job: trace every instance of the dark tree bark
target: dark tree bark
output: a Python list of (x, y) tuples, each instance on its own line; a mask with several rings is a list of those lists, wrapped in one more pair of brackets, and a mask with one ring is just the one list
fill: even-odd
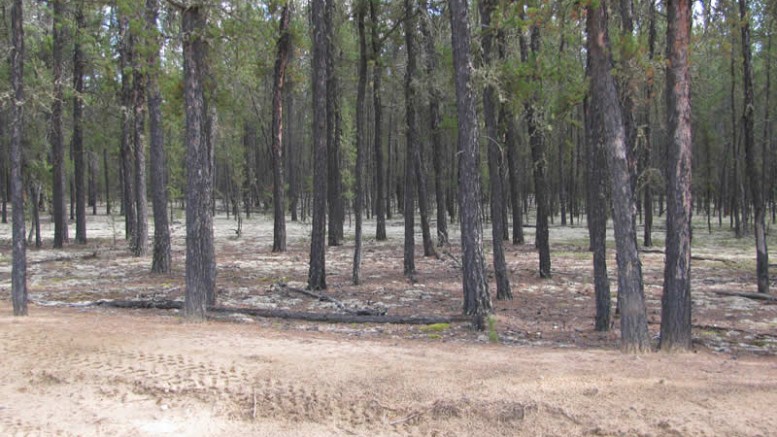
[(93, 152), (88, 153), (88, 161), (89, 175), (87, 184), (88, 186), (88, 191), (87, 195), (88, 199), (87, 206), (91, 207), (93, 216), (97, 216), (97, 197), (98, 199), (97, 184), (98, 172), (99, 172), (97, 155)]
[(81, 33), (84, 27), (83, 1), (79, 1), (75, 14), (76, 34), (74, 45), (73, 66), (73, 86), (74, 90), (73, 101), (73, 117), (72, 152), (74, 156), (74, 167), (76, 210), (76, 243), (83, 244), (87, 243), (86, 222), (86, 199), (85, 174), (87, 170), (85, 166), (85, 154), (83, 146), (83, 131), (82, 127), (83, 111), (83, 101), (82, 97), (84, 88), (83, 78), (84, 72), (84, 55), (81, 45)]
[(273, 252), (286, 252), (286, 233), (284, 189), (285, 185), (283, 167), (284, 169), (283, 144), (283, 104), (282, 100), (285, 81), (285, 75), (291, 43), (291, 35), (289, 31), (291, 13), (289, 4), (285, 3), (282, 10), (279, 25), (279, 37), (275, 64), (272, 107), (272, 143), (273, 187), (274, 224), (273, 241)]
[(134, 162), (132, 150), (132, 114), (130, 109), (132, 93), (132, 87), (131, 82), (132, 76), (130, 72), (133, 61), (134, 42), (129, 26), (129, 17), (120, 16), (119, 21), (120, 45), (119, 65), (121, 81), (120, 99), (121, 107), (121, 118), (122, 124), (120, 149), (122, 192), (121, 206), (125, 217), (125, 238), (129, 240), (135, 234), (137, 222), (135, 199), (135, 191), (133, 174)]
[(424, 166), (424, 161), (418, 128), (418, 124), (416, 108), (417, 104), (417, 92), (416, 85), (418, 73), (417, 62), (418, 50), (415, 35), (418, 31), (416, 20), (417, 13), (415, 0), (405, 0), (407, 16), (405, 21), (408, 64), (406, 71), (406, 108), (412, 108), (411, 112), (405, 112), (408, 119), (407, 146), (412, 153), (412, 169), (414, 173), (414, 184), (417, 191), (422, 233), (424, 256), (436, 256), (434, 245), (430, 230), (426, 176)]
[[(35, 248), (42, 248), (40, 217), (41, 189), (41, 185), (38, 181), (34, 181), (28, 185), (30, 185), (29, 190), (30, 194), (32, 214), (31, 225), (34, 228), (30, 230), (30, 237), (34, 232), (35, 238)], [(32, 238), (28, 237), (28, 244), (31, 239)]]
[(27, 269), (25, 231), (22, 149), (24, 94), (23, 84), (24, 52), (23, 13), (23, 0), (14, 0), (11, 9), (11, 29), (12, 49), (10, 55), (10, 68), (13, 97), (10, 146), (11, 174), (10, 183), (11, 187), (12, 213), (12, 295), (13, 315), (18, 316), (24, 316), (28, 314), (27, 298)]
[(362, 214), (364, 207), (364, 181), (363, 170), (367, 148), (364, 122), (365, 112), (365, 102), (367, 79), (367, 47), (366, 42), (365, 19), (367, 0), (360, 0), (356, 5), (357, 24), (359, 41), (359, 53), (358, 76), (356, 111), (356, 139), (357, 155), (355, 171), (355, 203), (354, 207), (355, 219), (355, 243), (352, 274), (352, 281), (354, 285), (360, 285), (360, 268), (362, 253)]
[[(618, 89), (621, 95), (622, 113), (624, 124), (627, 158), (633, 193), (637, 193), (637, 162), (636, 143), (637, 133), (635, 115), (636, 106), (634, 97), (635, 87), (633, 83), (635, 74), (632, 67), (633, 55), (626, 50), (622, 50), (621, 68), (622, 72)], [(621, 36), (624, 41), (631, 41), (634, 37), (634, 21), (633, 0), (619, 0), (619, 10), (621, 21)], [(635, 198), (635, 209), (636, 207), (636, 196)]]
[[(641, 167), (643, 174), (650, 166), (651, 161), (652, 139), (652, 130), (650, 116), (650, 108), (653, 98), (654, 78), (652, 74), (646, 81), (646, 97), (647, 101), (644, 111), (644, 119), (645, 124), (644, 131), (644, 146), (642, 152), (642, 163)], [(653, 197), (651, 183), (645, 183), (643, 197), (644, 228), (643, 243), (644, 247), (652, 247), (653, 209)], [(657, 35), (656, 26), (656, 0), (650, 0), (649, 15), (648, 55), (651, 62), (654, 58), (656, 39)]]
[(328, 225), (328, 246), (338, 246), (342, 244), (343, 238), (344, 215), (342, 181), (340, 165), (341, 161), (341, 155), (340, 144), (341, 140), (340, 123), (340, 97), (339, 82), (336, 71), (336, 55), (337, 47), (335, 41), (335, 0), (326, 0), (325, 21), (326, 19), (327, 47), (326, 69), (327, 79), (327, 155), (328, 171), (327, 198), (329, 220)]
[(434, 76), (438, 63), (438, 56), (435, 48), (433, 36), (430, 29), (430, 19), (427, 0), (421, 0), (421, 10), (422, 18), (420, 22), (420, 28), (423, 35), (426, 54), (425, 68), (427, 77), (427, 86), (429, 90), (429, 121), (430, 127), (435, 186), (436, 216), (438, 246), (442, 246), (448, 242), (448, 232), (445, 206), (446, 208), (444, 178), (444, 170), (445, 166), (441, 127), (442, 119), (440, 108), (441, 93)]
[(586, 172), (587, 178), (587, 218), (590, 242), (593, 259), (596, 311), (595, 322), (595, 330), (600, 331), (606, 331), (610, 330), (611, 312), (611, 293), (606, 261), (606, 248), (607, 196), (606, 185), (607, 181), (606, 152), (604, 148), (602, 127), (603, 125), (602, 108), (592, 106), (600, 103), (598, 99), (591, 97), (586, 100), (586, 111), (585, 124), (588, 155), (586, 160), (587, 164)]
[(492, 310), (491, 301), (488, 289), (482, 243), (482, 225), (480, 211), (478, 206), (481, 195), (479, 173), (477, 166), (478, 144), (476, 105), (471, 80), (473, 66), (470, 51), (471, 38), (468, 17), (468, 6), (466, 0), (451, 0), (449, 4), (451, 21), (451, 34), (453, 53), (454, 76), (457, 102), (459, 166), (459, 195), (464, 297), (464, 312), (472, 317), (472, 322), (475, 329), (482, 330), (486, 329), (487, 319)]
[(587, 17), (587, 48), (589, 59), (591, 83), (591, 98), (596, 101), (592, 107), (602, 109), (604, 136), (604, 142), (606, 146), (611, 185), (613, 218), (616, 244), (618, 271), (618, 284), (621, 319), (621, 348), (627, 352), (644, 352), (650, 349), (650, 339), (647, 328), (647, 322), (641, 266), (637, 245), (634, 216), (635, 215), (631, 179), (628, 164), (628, 153), (626, 147), (626, 134), (616, 87), (611, 73), (612, 65), (610, 57), (606, 10), (606, 2), (602, 0), (596, 7), (589, 5)]
[(184, 91), (186, 123), (186, 164), (187, 170), (186, 209), (186, 286), (184, 306), (184, 317), (195, 321), (204, 320), (209, 297), (215, 290), (215, 256), (213, 244), (213, 221), (211, 213), (212, 185), (212, 151), (206, 138), (207, 133), (206, 122), (208, 115), (206, 111), (204, 85), (205, 42), (204, 37), (207, 19), (202, 6), (192, 5), (182, 11), (183, 52), (184, 58)]
[[(494, 85), (486, 85), (483, 94), (483, 106), (487, 141), (489, 180), (491, 193), (490, 200), (490, 208), (492, 224), (492, 233), (493, 261), (497, 287), (497, 300), (512, 299), (512, 295), (503, 247), (504, 224), (502, 215), (503, 203), (502, 181), (500, 171), (500, 165), (501, 155), (497, 122), (497, 108), (499, 104)], [(496, 2), (492, 0), (482, 0), (479, 2), (481, 23), (481, 41), (483, 52), (483, 61), (486, 66), (490, 65), (494, 56), (494, 45), (496, 30), (491, 23), (492, 15), (496, 7)]]
[(64, 24), (65, 6), (63, 0), (53, 0), (53, 28), (52, 32), (53, 38), (52, 64), (53, 74), (53, 100), (51, 112), (51, 138), (52, 154), (53, 186), (54, 244), (54, 248), (62, 248), (64, 243), (68, 242), (68, 222), (66, 202), (66, 187), (65, 152), (63, 128), (62, 124), (64, 95), (63, 90), (63, 80), (62, 76), (66, 29)]
[(666, 192), (667, 205), (666, 232), (666, 248), (664, 276), (664, 291), (662, 300), (661, 338), (660, 346), (663, 351), (683, 351), (691, 349), (691, 222), (692, 204), (691, 179), (692, 157), (691, 101), (689, 65), (689, 53), (692, 17), (692, 0), (668, 0), (666, 5), (668, 21), (667, 25), (666, 84), (668, 135), (669, 139), (666, 172), (667, 177)]
[(327, 49), (327, 39), (325, 13), (325, 0), (312, 0), (313, 44), (312, 86), (313, 94), (313, 182), (313, 216), (308, 283), (308, 288), (312, 290), (326, 289), (325, 256), (326, 198), (327, 186), (327, 137), (326, 133), (327, 111), (327, 85), (326, 81)]
[(133, 135), (135, 203), (136, 219), (136, 225), (131, 244), (134, 256), (145, 256), (148, 251), (147, 185), (146, 181), (145, 136), (146, 89), (144, 67), (145, 59), (142, 58), (142, 51), (145, 51), (144, 38), (136, 37), (140, 48), (133, 57), (134, 62), (132, 98), (133, 108)]
[[(762, 187), (762, 174), (756, 155), (754, 119), (755, 118), (752, 61), (752, 53), (750, 39), (750, 15), (746, 0), (739, 0), (741, 40), (742, 40), (744, 95), (743, 125), (746, 168), (750, 184), (750, 189), (754, 210), (754, 225), (756, 245), (757, 283), (759, 293), (769, 293), (768, 254), (765, 220), (766, 211)], [(767, 159), (765, 155), (762, 159)]]
[(405, 111), (407, 127), (406, 136), (405, 175), (404, 204), (403, 208), (404, 228), (404, 274), (411, 277), (416, 273), (414, 252), (415, 240), (414, 236), (415, 200), (415, 174), (414, 170), (416, 155), (414, 150), (417, 146), (418, 137), (415, 107), (415, 90), (412, 82), (416, 73), (416, 59), (414, 33), (416, 32), (414, 16), (414, 0), (404, 0), (405, 16), (404, 24), (407, 59), (407, 65), (405, 71)]
[[(536, 216), (535, 242), (539, 253), (539, 273), (541, 278), (549, 278), (551, 274), (551, 264), (549, 240), (549, 226), (548, 222), (549, 208), (547, 173), (546, 146), (543, 131), (543, 118), (542, 111), (539, 107), (539, 91), (535, 91), (525, 105), (525, 111), (532, 155), (537, 215)], [(531, 27), (530, 41), (526, 42), (526, 36), (522, 34), (520, 40), (521, 58), (524, 63), (529, 62), (529, 49), (535, 56), (539, 55), (540, 47), (540, 27), (534, 23)], [(531, 80), (539, 87), (542, 79), (536, 75)]]
[[(374, 141), (375, 189), (376, 241), (383, 241), (387, 240), (386, 231), (386, 214), (390, 207), (390, 196), (386, 196), (382, 143), (382, 113), (381, 88), (382, 66), (380, 60), (381, 48), (382, 44), (378, 32), (378, 1), (369, 1), (370, 14), (371, 36), (372, 52), (373, 94), (374, 128)], [(389, 152), (391, 146), (389, 141)]]
[(168, 200), (168, 192), (166, 176), (167, 172), (166, 165), (167, 158), (164, 147), (164, 130), (161, 107), (162, 99), (156, 73), (159, 68), (159, 61), (160, 39), (156, 29), (159, 9), (158, 0), (146, 0), (145, 16), (147, 37), (149, 42), (149, 48), (147, 61), (149, 70), (146, 77), (147, 83), (150, 143), (152, 197), (154, 222), (154, 239), (151, 271), (155, 273), (169, 273), (171, 269), (171, 242), (169, 224), (166, 208)]
[(513, 114), (506, 104), (504, 104), (500, 115), (505, 131), (505, 138), (507, 151), (511, 206), (513, 234), (512, 244), (516, 245), (525, 244), (525, 239), (523, 229), (523, 215), (521, 185), (522, 185), (518, 161), (518, 143), (519, 139), (518, 127)]

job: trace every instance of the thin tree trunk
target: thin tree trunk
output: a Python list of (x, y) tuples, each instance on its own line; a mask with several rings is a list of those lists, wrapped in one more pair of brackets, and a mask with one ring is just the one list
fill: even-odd
[[(489, 179), (491, 193), (490, 200), (490, 207), (492, 223), (492, 237), (493, 261), (497, 287), (497, 300), (512, 299), (512, 295), (503, 247), (504, 222), (502, 214), (503, 198), (501, 174), (499, 169), (501, 152), (500, 148), (497, 121), (497, 108), (499, 104), (494, 86), (488, 84), (483, 91), (483, 103), (487, 142)], [(494, 53), (494, 43), (496, 30), (491, 23), (492, 14), (496, 8), (496, 2), (492, 0), (482, 0), (479, 2), (481, 23), (481, 43), (483, 51), (483, 61), (487, 67), (491, 64)]]
[(74, 157), (74, 167), (76, 210), (76, 243), (83, 244), (87, 243), (86, 222), (86, 190), (84, 176), (86, 171), (84, 158), (82, 120), (83, 108), (83, 102), (82, 98), (84, 85), (83, 81), (84, 69), (84, 54), (81, 47), (81, 33), (84, 26), (83, 1), (79, 1), (76, 12), (76, 36), (74, 45), (73, 66), (73, 86), (74, 90), (73, 101), (73, 119), (72, 150)]
[(438, 63), (433, 36), (430, 29), (430, 19), (427, 0), (422, 0), (421, 7), (422, 18), (420, 22), (420, 27), (424, 40), (426, 55), (425, 67), (429, 92), (429, 116), (434, 174), (435, 188), (436, 212), (438, 246), (444, 246), (448, 241), (448, 233), (445, 206), (445, 193), (443, 181), (444, 177), (443, 173), (445, 165), (443, 151), (444, 146), (442, 141), (441, 128), (442, 117), (440, 111), (440, 91), (434, 76)]
[(313, 100), (313, 207), (312, 213), (313, 217), (308, 282), (308, 288), (312, 290), (326, 289), (325, 256), (325, 239), (327, 184), (327, 86), (326, 80), (327, 50), (327, 38), (325, 12), (325, 0), (312, 0), (313, 44), (312, 84)]
[(159, 4), (157, 0), (146, 0), (146, 7), (145, 12), (147, 37), (150, 44), (148, 54), (148, 67), (151, 71), (146, 75), (147, 85), (149, 121), (152, 196), (154, 223), (154, 239), (151, 271), (155, 273), (169, 273), (171, 269), (171, 241), (168, 217), (166, 211), (168, 199), (167, 175), (167, 158), (164, 147), (164, 130), (161, 107), (162, 99), (156, 73), (160, 67), (159, 63), (160, 37), (157, 33), (157, 24)]
[(470, 51), (471, 40), (468, 17), (468, 6), (466, 0), (451, 0), (449, 4), (450, 10), (454, 73), (457, 102), (459, 167), (459, 195), (464, 297), (464, 312), (472, 317), (473, 327), (478, 330), (486, 330), (487, 318), (492, 310), (487, 281), (482, 239), (482, 225), (480, 211), (478, 206), (481, 193), (479, 172), (477, 167), (478, 157), (478, 138), (475, 96), (472, 86), (472, 63)]
[[(526, 117), (530, 139), (535, 187), (536, 208), (537, 212), (535, 233), (536, 237), (535, 244), (539, 253), (539, 273), (541, 278), (549, 278), (551, 274), (551, 264), (549, 240), (549, 230), (548, 217), (549, 213), (546, 148), (543, 130), (543, 118), (539, 104), (539, 92), (536, 88), (531, 98), (525, 103)], [(521, 35), (520, 42), (522, 63), (528, 62), (530, 49), (535, 56), (539, 54), (540, 46), (540, 28), (536, 24), (531, 26), (530, 42), (526, 41), (525, 35)], [(532, 80), (536, 87), (541, 86), (541, 78), (535, 75)]]
[(134, 110), (133, 116), (134, 174), (136, 222), (135, 232), (133, 235), (132, 248), (134, 256), (145, 256), (148, 250), (147, 186), (146, 179), (145, 138), (145, 117), (146, 101), (145, 97), (146, 89), (144, 69), (144, 59), (140, 56), (145, 49), (145, 38), (138, 38), (139, 49), (134, 57), (133, 85), (132, 98)]
[(111, 215), (110, 189), (110, 182), (108, 162), (108, 154), (107, 149), (103, 148), (103, 165), (105, 184), (106, 213), (106, 215)]
[(621, 347), (626, 352), (646, 352), (650, 347), (641, 266), (638, 252), (634, 222), (634, 206), (626, 145), (626, 133), (614, 80), (611, 74), (612, 65), (610, 59), (606, 12), (606, 2), (602, 0), (597, 6), (588, 6), (587, 23), (587, 48), (590, 65), (589, 73), (592, 80), (591, 97), (594, 101), (593, 108), (601, 107), (604, 132), (604, 143), (608, 151), (608, 165), (611, 183), (613, 219), (616, 243), (618, 271), (618, 287), (621, 317)]
[(207, 19), (202, 6), (192, 5), (182, 11), (183, 52), (184, 56), (184, 93), (186, 116), (186, 163), (187, 169), (186, 212), (186, 286), (184, 306), (184, 314), (187, 319), (197, 321), (204, 320), (209, 297), (215, 290), (215, 260), (213, 244), (213, 221), (211, 213), (211, 203), (213, 186), (212, 171), (212, 155), (207, 138), (207, 118), (204, 87), (205, 42), (204, 38)]
[(53, 100), (51, 112), (51, 134), (53, 181), (54, 248), (62, 248), (65, 242), (68, 242), (68, 223), (66, 203), (66, 181), (64, 136), (62, 123), (63, 111), (62, 105), (64, 98), (62, 71), (66, 29), (64, 24), (65, 16), (65, 6), (63, 0), (52, 0), (53, 10), (52, 30), (53, 40), (52, 63), (53, 75)]
[(666, 192), (667, 203), (665, 264), (664, 275), (664, 291), (662, 300), (661, 337), (660, 346), (663, 351), (685, 351), (691, 349), (691, 215), (692, 211), (691, 192), (692, 143), (689, 56), (692, 16), (692, 0), (668, 0), (666, 5), (668, 20), (667, 26), (666, 83), (668, 135), (669, 139), (666, 172), (667, 177)]
[(403, 214), (404, 222), (404, 275), (411, 277), (416, 273), (415, 265), (414, 250), (415, 241), (414, 236), (415, 198), (414, 162), (416, 158), (415, 149), (417, 145), (418, 138), (415, 105), (415, 90), (412, 82), (416, 73), (416, 59), (414, 33), (416, 32), (414, 16), (414, 0), (404, 0), (405, 14), (404, 26), (407, 58), (404, 87), (405, 93), (405, 111), (407, 127), (406, 136), (404, 200)]
[[(643, 162), (641, 166), (643, 174), (651, 166), (652, 132), (650, 116), (650, 109), (653, 98), (654, 76), (652, 75), (647, 78), (646, 85), (646, 97), (647, 101), (644, 112), (644, 145), (642, 155)], [(652, 188), (649, 180), (644, 186), (643, 200), (644, 224), (643, 245), (646, 247), (652, 247), (653, 210), (653, 199)], [(649, 17), (648, 54), (650, 62), (654, 59), (656, 39), (657, 35), (656, 26), (656, 0), (650, 0)]]
[[(744, 107), (743, 114), (745, 157), (747, 170), (754, 210), (754, 225), (756, 245), (758, 293), (769, 293), (768, 252), (766, 237), (765, 215), (766, 211), (762, 188), (761, 169), (758, 164), (756, 154), (754, 124), (755, 117), (751, 44), (750, 43), (750, 15), (746, 0), (739, 0), (739, 7), (741, 23), (740, 27), (742, 40), (744, 95)], [(766, 159), (765, 155), (762, 159)]]
[(272, 106), (273, 113), (272, 118), (272, 128), (273, 132), (272, 145), (273, 188), (274, 221), (273, 244), (272, 252), (286, 252), (286, 235), (284, 189), (285, 184), (283, 170), (284, 165), (283, 148), (283, 106), (282, 101), (286, 70), (291, 42), (291, 35), (289, 31), (291, 13), (289, 4), (285, 3), (283, 7), (280, 19), (279, 28), (280, 37), (278, 43), (275, 65)]
[(357, 155), (355, 171), (355, 203), (354, 207), (355, 217), (355, 239), (352, 275), (352, 282), (355, 286), (360, 284), (360, 269), (362, 254), (362, 214), (364, 207), (364, 181), (363, 170), (367, 148), (365, 130), (365, 102), (367, 79), (367, 52), (365, 22), (365, 16), (367, 5), (367, 0), (360, 0), (356, 5), (357, 23), (359, 42), (359, 55), (356, 112), (356, 139)]
[[(289, 187), (289, 210), (292, 222), (298, 222), (298, 215), (300, 191), (300, 158), (299, 147), (296, 143), (294, 127), (294, 103), (295, 99), (293, 89), (295, 83), (288, 77), (284, 89), (285, 111), (288, 117), (292, 122), (290, 128), (285, 131), (284, 139), (286, 144), (285, 149), (287, 155)], [(291, 52), (288, 57), (291, 63)]]
[(133, 163), (134, 163), (131, 144), (132, 132), (132, 114), (130, 109), (131, 101), (131, 75), (129, 71), (131, 67), (134, 48), (133, 39), (129, 27), (129, 19), (125, 17), (119, 17), (120, 45), (120, 60), (119, 64), (121, 80), (120, 100), (122, 109), (121, 114), (122, 126), (120, 150), (121, 157), (122, 203), (122, 210), (125, 216), (125, 239), (129, 239), (135, 234), (137, 222), (135, 199)]
[[(383, 241), (387, 240), (386, 229), (386, 214), (390, 215), (390, 196), (386, 196), (385, 181), (391, 181), (389, 176), (384, 181), (383, 164), (382, 137), (382, 117), (381, 86), (382, 66), (380, 61), (381, 43), (378, 32), (378, 1), (369, 1), (370, 14), (371, 36), (372, 52), (373, 92), (374, 130), (374, 140), (375, 188), (376, 241)], [(389, 140), (389, 166), (391, 145)], [(386, 203), (384, 212), (384, 200)], [(387, 186), (391, 186), (390, 182)]]
[(23, 186), (24, 182), (22, 151), (24, 95), (23, 83), (24, 53), (23, 0), (14, 0), (11, 9), (11, 29), (12, 49), (10, 55), (10, 69), (13, 97), (10, 144), (12, 219), (12, 297), (13, 315), (18, 316), (24, 316), (28, 314), (28, 305), (26, 245), (25, 239), (24, 196)]
[(327, 139), (328, 143), (327, 156), (329, 181), (327, 190), (329, 219), (328, 224), (328, 246), (338, 246), (342, 244), (344, 215), (342, 197), (342, 184), (340, 164), (341, 158), (339, 125), (340, 121), (339, 82), (336, 71), (335, 16), (335, 0), (326, 0), (326, 9), (325, 13), (327, 30), (327, 63), (326, 67), (327, 81)]

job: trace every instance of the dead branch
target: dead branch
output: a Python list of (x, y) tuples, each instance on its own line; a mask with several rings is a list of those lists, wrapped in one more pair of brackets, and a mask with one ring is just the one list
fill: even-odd
[(715, 294), (723, 296), (734, 297), (742, 297), (755, 300), (760, 300), (770, 302), (777, 302), (777, 296), (769, 294), (758, 293), (738, 292), (714, 291)]
[(274, 287), (294, 292), (323, 301), (333, 303), (342, 311), (348, 314), (363, 316), (380, 316), (385, 315), (386, 311), (385, 309), (373, 309), (365, 308), (354, 310), (346, 307), (344, 303), (333, 297), (326, 295), (317, 293), (312, 291), (294, 287), (290, 287), (286, 284), (282, 283), (275, 283)]

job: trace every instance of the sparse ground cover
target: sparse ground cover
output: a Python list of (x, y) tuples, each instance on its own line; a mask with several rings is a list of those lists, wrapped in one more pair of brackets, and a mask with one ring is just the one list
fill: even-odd
[[(530, 227), (526, 246), (505, 245), (515, 300), (496, 302), (492, 332), (472, 332), (465, 322), (417, 326), (386, 324), (333, 324), (227, 315), (199, 325), (182, 324), (176, 311), (114, 309), (82, 305), (102, 299), (182, 299), (184, 282), (183, 261), (185, 231), (180, 222), (173, 225), (174, 272), (163, 276), (149, 274), (150, 258), (134, 258), (125, 247), (121, 217), (90, 216), (88, 246), (69, 245), (65, 250), (31, 249), (29, 255), (30, 318), (0, 317), (0, 434), (120, 435), (232, 435), (236, 433), (259, 435), (465, 435), (477, 432), (504, 435), (770, 435), (777, 426), (777, 417), (764, 413), (763, 406), (777, 404), (777, 304), (726, 294), (756, 291), (753, 239), (735, 240), (728, 229), (697, 227), (694, 234), (693, 291), (694, 354), (625, 356), (617, 352), (617, 320), (611, 333), (594, 333), (592, 271), (584, 224), (551, 228), (553, 278), (541, 281), (536, 273), (537, 260)], [(418, 257), (415, 283), (402, 277), (401, 220), (388, 222), (389, 242), (365, 241), (362, 286), (351, 286), (352, 241), (327, 251), (328, 293), (351, 308), (379, 308), (391, 315), (458, 316), (462, 300), (456, 246), (445, 248), (439, 259)], [(329, 313), (342, 311), (334, 303), (317, 300), (276, 284), (305, 287), (310, 228), (304, 223), (288, 223), (289, 252), (272, 254), (272, 224), (266, 216), (244, 220), (242, 236), (236, 236), (236, 223), (220, 215), (216, 220), (219, 305)], [(663, 254), (652, 250), (642, 253), (651, 334), (659, 335)], [(10, 225), (0, 225), (1, 307), (10, 308)], [(49, 223), (44, 223), (44, 236), (53, 235)], [(610, 271), (614, 281), (614, 256), (611, 252)], [(366, 235), (371, 235), (375, 224), (368, 222)], [(664, 237), (657, 231), (654, 237), (660, 245)]]

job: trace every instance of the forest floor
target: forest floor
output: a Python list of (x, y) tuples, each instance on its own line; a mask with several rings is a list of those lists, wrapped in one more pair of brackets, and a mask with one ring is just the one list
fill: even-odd
[[(496, 313), (490, 333), (474, 332), (465, 321), (431, 325), (325, 323), (223, 314), (202, 324), (182, 323), (177, 310), (129, 310), (89, 305), (99, 300), (183, 299), (185, 230), (180, 222), (173, 223), (173, 272), (167, 276), (150, 274), (150, 256), (134, 258), (126, 248), (121, 217), (89, 216), (89, 244), (54, 251), (48, 239), (42, 249), (29, 249), (30, 317), (10, 317), (10, 224), (0, 226), (0, 322), (0, 435), (391, 435), (684, 435), (774, 435), (777, 418), (766, 406), (777, 405), (777, 302), (752, 299), (732, 294), (755, 292), (755, 253), (753, 239), (735, 239), (726, 226), (708, 231), (700, 222), (694, 232), (693, 291), (694, 353), (623, 355), (618, 350), (618, 320), (610, 333), (595, 333), (591, 258), (584, 224), (551, 227), (553, 278), (539, 279), (531, 229), (527, 228), (527, 245), (505, 245), (514, 300), (493, 301)], [(352, 230), (347, 227), (345, 245), (327, 249), (327, 294), (352, 309), (380, 309), (389, 315), (458, 317), (462, 300), (457, 244), (440, 251), (440, 257), (422, 257), (421, 236), (417, 235), (416, 276), (412, 282), (402, 276), (402, 221), (396, 218), (388, 222), (389, 242), (365, 241), (361, 286), (351, 286)], [(218, 305), (337, 314), (343, 308), (292, 290), (306, 285), (310, 224), (288, 223), (289, 251), (272, 254), (272, 222), (263, 215), (244, 221), (240, 237), (235, 222), (221, 215), (215, 219)], [(647, 249), (642, 255), (650, 329), (656, 343), (659, 330), (663, 251)], [(610, 253), (611, 284), (615, 293), (614, 253)], [(657, 249), (664, 245), (660, 229), (653, 235)], [(53, 234), (50, 222), (43, 222), (44, 237)], [(374, 222), (366, 223), (366, 235), (374, 235)], [(774, 231), (769, 246), (777, 247)]]

